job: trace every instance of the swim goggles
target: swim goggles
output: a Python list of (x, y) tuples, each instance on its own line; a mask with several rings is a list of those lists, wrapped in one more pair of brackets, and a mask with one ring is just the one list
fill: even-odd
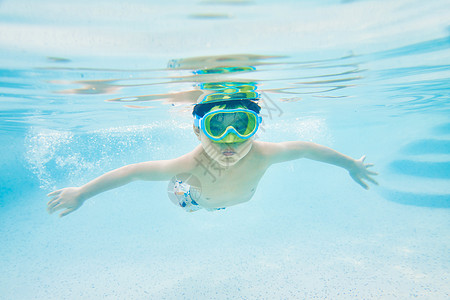
[[(208, 112), (203, 117), (195, 116), (194, 124), (201, 129), (208, 138), (216, 142), (228, 143), (237, 142), (241, 142), (253, 136), (256, 132), (262, 120), (260, 116), (255, 112), (251, 110), (237, 108), (239, 109), (224, 109)], [(228, 138), (232, 132), (237, 138)]]

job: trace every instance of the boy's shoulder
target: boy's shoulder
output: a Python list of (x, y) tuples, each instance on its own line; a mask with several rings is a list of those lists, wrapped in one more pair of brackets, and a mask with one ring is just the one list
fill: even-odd
[(262, 141), (253, 141), (253, 146), (252, 146), (255, 152), (255, 154), (259, 154), (265, 156), (270, 156), (277, 152), (281, 147), (281, 143), (268, 142)]
[(258, 160), (261, 163), (265, 163), (272, 164), (272, 160), (280, 153), (280, 143), (269, 142), (261, 141), (253, 141), (252, 151), (249, 153), (252, 153), (253, 158)]
[(278, 143), (270, 142), (265, 142), (255, 141), (253, 149), (254, 149), (255, 155), (259, 157), (263, 161), (269, 164), (269, 165), (280, 162), (285, 161), (287, 156), (289, 158), (289, 153), (291, 148), (292, 142), (276, 142)]

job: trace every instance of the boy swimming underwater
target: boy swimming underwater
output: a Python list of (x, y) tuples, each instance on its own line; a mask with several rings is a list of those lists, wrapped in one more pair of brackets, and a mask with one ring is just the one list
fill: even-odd
[[(246, 98), (241, 100), (221, 101), (204, 101), (194, 106), (194, 131), (201, 143), (192, 151), (175, 159), (156, 161), (151, 161), (128, 165), (104, 174), (80, 187), (70, 187), (61, 189), (48, 194), (51, 199), (46, 207), (49, 213), (61, 210), (60, 217), (64, 216), (78, 209), (88, 199), (98, 194), (124, 185), (136, 180), (159, 181), (167, 181), (179, 174), (189, 174), (201, 184), (201, 192), (195, 194), (186, 181), (180, 180), (176, 182), (174, 192), (180, 200), (178, 204), (188, 211), (194, 211), (199, 209), (216, 210), (249, 201), (252, 197), (260, 180), (268, 168), (274, 164), (301, 158), (307, 158), (335, 165), (346, 169), (354, 180), (364, 188), (368, 189), (367, 181), (378, 184), (371, 176), (378, 174), (367, 169), (374, 164), (364, 164), (365, 155), (356, 160), (329, 148), (314, 143), (298, 141), (276, 143), (255, 141), (254, 136), (261, 122), (260, 109), (256, 99)], [(221, 174), (213, 178), (205, 170), (205, 166), (215, 166)]]

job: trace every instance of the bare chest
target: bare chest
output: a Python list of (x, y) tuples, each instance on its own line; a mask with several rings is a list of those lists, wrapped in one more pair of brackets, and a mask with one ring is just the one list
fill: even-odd
[(244, 164), (240, 164), (239, 166), (233, 166), (228, 168), (217, 166), (211, 169), (197, 168), (195, 172), (201, 183), (201, 199), (198, 201), (200, 205), (207, 207), (224, 207), (238, 204), (250, 200), (255, 192), (258, 184), (265, 171), (261, 168), (257, 166)]

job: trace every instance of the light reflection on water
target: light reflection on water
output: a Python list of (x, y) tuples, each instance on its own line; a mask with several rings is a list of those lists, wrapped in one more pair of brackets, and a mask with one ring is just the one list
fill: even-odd
[[(353, 100), (355, 105), (372, 107), (383, 106), (386, 114), (399, 114), (418, 109), (446, 109), (445, 93), (448, 80), (448, 64), (443, 64), (438, 58), (430, 59), (435, 53), (440, 54), (450, 45), (447, 37), (381, 52), (361, 55), (352, 55), (321, 60), (303, 61), (297, 60), (298, 56), (226, 55), (175, 59), (168, 62), (168, 67), (164, 69), (162, 61), (160, 69), (111, 69), (76, 66), (77, 62), (66, 58), (49, 57), (47, 62), (36, 68), (15, 70), (5, 69), (1, 71), (4, 102), (2, 123), (9, 127), (13, 126), (11, 122), (31, 123), (42, 114), (49, 120), (60, 118), (59, 124), (63, 128), (72, 124), (63, 122), (72, 112), (71, 107), (77, 106), (76, 110), (95, 113), (98, 123), (108, 127), (110, 109), (114, 111), (119, 119), (130, 114), (140, 121), (153, 113), (148, 111), (144, 114), (134, 111), (140, 108), (152, 108), (167, 104), (177, 105), (195, 103), (202, 93), (198, 88), (198, 83), (204, 82), (233, 81), (254, 81), (258, 83), (258, 91), (267, 93), (277, 101), (296, 102), (303, 103), (325, 99), (334, 99), (337, 104), (339, 99), (358, 96)], [(218, 67), (235, 68), (231, 73), (204, 72), (208, 69), (213, 69)], [(370, 93), (372, 97), (377, 96), (376, 102), (366, 102), (363, 98)], [(132, 110), (123, 110), (117, 105), (108, 105), (108, 102), (119, 103)], [(46, 110), (58, 110), (58, 114), (47, 115)], [(247, 69), (237, 68), (243, 66), (251, 67)]]
[[(194, 104), (202, 93), (196, 86), (203, 82), (234, 81), (238, 82), (253, 81), (258, 82), (258, 91), (269, 93), (282, 101), (312, 97), (327, 97), (331, 98), (346, 97), (350, 94), (341, 90), (355, 86), (356, 82), (362, 78), (362, 72), (350, 58), (339, 58), (322, 61), (296, 62), (285, 57), (272, 57), (253, 55), (229, 55), (224, 56), (202, 57), (174, 60), (169, 63), (169, 68), (154, 70), (131, 70), (97, 69), (77, 67), (41, 67), (30, 70), (19, 70), (15, 72), (4, 71), (5, 87), (9, 92), (4, 94), (14, 105), (17, 113), (17, 100), (27, 98), (31, 101), (24, 105), (24, 110), (32, 108), (39, 101), (41, 107), (48, 103), (50, 108), (58, 103), (56, 109), (71, 112), (71, 105), (82, 105), (81, 109), (85, 111), (96, 111), (100, 116), (103, 109), (107, 115), (109, 109), (118, 109), (102, 101), (119, 102), (131, 108), (146, 108), (163, 103), (180, 104)], [(207, 68), (216, 70), (218, 66), (228, 68), (233, 67), (232, 72), (223, 73), (213, 72), (205, 72)], [(65, 64), (66, 60), (58, 59), (56, 65)], [(236, 69), (240, 66), (248, 66), (248, 69)], [(65, 118), (65, 114), (58, 114), (61, 119)], [(25, 115), (15, 117), (26, 119)], [(39, 111), (33, 110), (38, 115)]]

